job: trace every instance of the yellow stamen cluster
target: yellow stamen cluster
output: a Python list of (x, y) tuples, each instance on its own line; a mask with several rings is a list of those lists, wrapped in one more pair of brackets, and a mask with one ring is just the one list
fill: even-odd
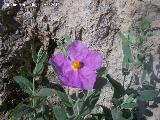
[(72, 63), (72, 69), (76, 71), (79, 69), (80, 69), (81, 66), (79, 61), (78, 60), (74, 60)]

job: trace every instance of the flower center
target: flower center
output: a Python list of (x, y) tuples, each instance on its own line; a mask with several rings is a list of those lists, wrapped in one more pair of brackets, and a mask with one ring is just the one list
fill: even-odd
[(79, 61), (78, 60), (74, 60), (72, 63), (72, 69), (74, 70), (76, 70), (80, 69), (81, 66)]

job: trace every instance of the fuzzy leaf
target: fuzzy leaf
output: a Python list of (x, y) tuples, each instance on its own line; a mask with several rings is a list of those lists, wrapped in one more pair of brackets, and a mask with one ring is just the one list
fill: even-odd
[(105, 77), (107, 72), (106, 67), (101, 67), (101, 68), (97, 70), (97, 77), (103, 77), (103, 74)]
[(148, 74), (146, 70), (144, 70), (141, 77), (141, 81), (144, 82), (150, 79)]
[(26, 78), (22, 76), (15, 76), (14, 79), (16, 82), (17, 83), (18, 83), (22, 90), (27, 93), (30, 94), (32, 93), (32, 83)]
[(52, 96), (52, 89), (48, 88), (43, 88), (41, 89), (40, 89), (38, 93), (34, 94), (37, 96), (43, 97)]
[(149, 29), (151, 25), (150, 21), (148, 19), (144, 18), (143, 18), (139, 25), (141, 30), (141, 31), (145, 31)]
[(108, 73), (107, 77), (112, 86), (113, 86), (114, 90), (113, 98), (120, 98), (125, 94), (125, 90), (121, 84), (112, 78), (111, 78), (109, 74)]
[(37, 62), (35, 63), (44, 63), (47, 59), (48, 55), (47, 57), (47, 53), (44, 49), (43, 46), (42, 46), (39, 51), (37, 57)]
[(35, 68), (33, 72), (35, 74), (33, 75), (38, 75), (42, 74), (42, 73), (44, 69), (44, 64), (42, 63), (37, 63)]
[(63, 109), (58, 106), (54, 106), (53, 109), (54, 114), (56, 118), (56, 120), (67, 120), (67, 116), (65, 111), (63, 110), (65, 109)]
[(65, 39), (67, 43), (65, 44), (68, 45), (72, 42), (72, 40), (71, 36), (66, 35)]
[(132, 114), (127, 118), (123, 117), (123, 113), (124, 114), (119, 108), (115, 108), (111, 110), (113, 120), (132, 120), (133, 119), (133, 115)]
[(37, 54), (35, 50), (36, 49), (32, 49), (32, 58), (35, 63), (37, 62)]
[(97, 77), (96, 80), (95, 84), (94, 85), (93, 89), (101, 90), (108, 82), (106, 78), (101, 77)]
[(126, 103), (121, 105), (121, 107), (127, 109), (136, 107), (138, 105), (134, 102), (130, 102), (132, 103)]
[(19, 104), (16, 108), (11, 111), (11, 116), (14, 116), (16, 118), (20, 118), (25, 115), (27, 115), (33, 112), (34, 109), (33, 109), (27, 105), (23, 104)]
[(105, 120), (113, 120), (112, 117), (111, 110), (109, 108), (102, 106), (101, 107), (103, 108), (103, 112), (105, 117)]
[(56, 91), (58, 96), (65, 104), (66, 105), (69, 107), (72, 107), (72, 105), (69, 101), (68, 97), (65, 93), (60, 91)]
[(138, 98), (143, 101), (150, 101), (154, 99), (158, 96), (159, 92), (155, 90), (142, 90), (144, 91), (140, 91), (138, 92), (140, 96)]
[(81, 116), (84, 116), (90, 113), (99, 99), (100, 93), (100, 91), (98, 90), (94, 90), (92, 94), (90, 94), (84, 102), (81, 108), (80, 113)]
[(119, 34), (122, 40), (122, 48), (124, 57), (123, 58), (122, 68), (122, 72), (126, 75), (128, 74), (129, 63), (132, 63), (133, 61), (132, 54), (130, 46), (132, 40), (131, 39), (131, 34), (129, 30), (128, 33), (129, 31), (128, 36), (128, 38), (124, 37), (126, 36), (121, 33)]

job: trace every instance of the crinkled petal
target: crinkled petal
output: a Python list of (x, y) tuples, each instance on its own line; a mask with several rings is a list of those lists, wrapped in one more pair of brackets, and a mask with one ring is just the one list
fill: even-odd
[(89, 51), (86, 58), (82, 60), (84, 61), (82, 61), (84, 65), (85, 66), (89, 68), (91, 69), (89, 70), (95, 70), (101, 67), (102, 63), (102, 58), (101, 54), (100, 54), (97, 52), (92, 50), (90, 51)]
[(88, 53), (89, 50), (88, 49), (83, 42), (79, 40), (76, 40), (70, 44), (67, 48), (67, 52), (69, 56), (71, 59), (71, 60), (75, 60), (76, 59), (80, 61), (84, 58), (85, 58)]
[(79, 75), (83, 84), (83, 88), (87, 90), (88, 90), (92, 89), (95, 83), (96, 79), (96, 72), (89, 69), (90, 68), (84, 67), (81, 69), (80, 68)]
[(88, 67), (84, 67), (78, 71), (74, 71), (72, 70), (63, 75), (60, 75), (59, 77), (60, 81), (63, 85), (75, 88), (78, 88), (87, 90), (92, 89), (96, 80), (96, 75), (95, 71), (92, 71), (87, 68)]
[(68, 71), (67, 74), (60, 75), (59, 78), (60, 82), (62, 85), (71, 87), (75, 88), (79, 88), (81, 86), (81, 82), (79, 80), (78, 76), (78, 72), (76, 72), (72, 70), (70, 71)]
[(68, 65), (68, 60), (66, 58), (63, 54), (58, 54), (56, 55), (51, 57), (49, 61), (50, 61), (50, 62), (55, 68), (58, 73), (58, 74), (62, 74), (64, 70), (63, 70), (66, 65), (67, 63)]

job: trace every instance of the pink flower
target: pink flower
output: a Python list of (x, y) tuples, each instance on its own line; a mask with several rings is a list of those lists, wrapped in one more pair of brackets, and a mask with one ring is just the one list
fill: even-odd
[(51, 64), (56, 68), (60, 82), (62, 85), (71, 87), (75, 88), (79, 88), (89, 90), (87, 89), (92, 89), (96, 80), (96, 69), (100, 68), (100, 67), (102, 63), (102, 56), (98, 53), (96, 51), (90, 50), (79, 40), (76, 40), (70, 44), (67, 48), (67, 51), (68, 57), (66, 57), (62, 54), (58, 54), (54, 56), (53, 55), (50, 59)]

